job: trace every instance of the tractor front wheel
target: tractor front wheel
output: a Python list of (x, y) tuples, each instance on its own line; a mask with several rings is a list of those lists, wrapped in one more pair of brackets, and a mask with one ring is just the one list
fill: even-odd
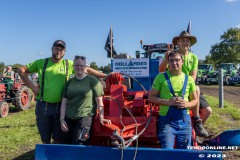
[(27, 86), (22, 85), (20, 89), (16, 92), (15, 96), (15, 100), (14, 104), (18, 109), (23, 110), (28, 110), (30, 106), (31, 97), (29, 89)]
[(6, 117), (8, 115), (9, 111), (9, 107), (7, 102), (3, 101), (1, 102), (0, 103), (0, 117)]

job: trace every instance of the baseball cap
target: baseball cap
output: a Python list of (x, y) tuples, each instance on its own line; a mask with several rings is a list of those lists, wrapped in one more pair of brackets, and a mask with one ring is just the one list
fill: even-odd
[(56, 40), (53, 44), (53, 46), (63, 46), (61, 47), (66, 48), (66, 43), (62, 40)]

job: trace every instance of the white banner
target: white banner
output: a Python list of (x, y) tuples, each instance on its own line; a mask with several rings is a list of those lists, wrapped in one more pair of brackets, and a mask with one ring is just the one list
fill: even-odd
[(147, 58), (140, 58), (138, 59), (113, 59), (112, 64), (113, 62), (113, 72), (118, 72), (128, 74), (135, 77), (149, 77), (149, 59)]

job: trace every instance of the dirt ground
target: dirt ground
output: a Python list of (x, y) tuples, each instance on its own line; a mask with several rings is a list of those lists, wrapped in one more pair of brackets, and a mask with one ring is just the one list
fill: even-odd
[[(225, 100), (232, 103), (236, 106), (240, 108), (240, 86), (224, 86), (224, 100)], [(199, 85), (201, 92), (206, 95), (217, 97), (219, 97), (219, 86), (217, 85)], [(240, 158), (240, 150), (236, 150), (238, 151), (223, 151), (224, 156), (226, 156), (227, 157), (222, 159), (226, 160), (239, 160)], [(240, 126), (239, 127), (240, 129)]]
[[(224, 95), (223, 93), (224, 100), (225, 100), (234, 104), (238, 107), (240, 107), (240, 86), (224, 86)], [(217, 85), (199, 85), (201, 92), (204, 94), (216, 97), (219, 97), (219, 86)]]

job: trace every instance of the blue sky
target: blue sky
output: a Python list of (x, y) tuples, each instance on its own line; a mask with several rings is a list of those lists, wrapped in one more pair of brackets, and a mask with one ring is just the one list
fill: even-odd
[(111, 24), (114, 36), (114, 47), (117, 53), (127, 53), (134, 57), (136, 49), (142, 51), (139, 42), (142, 38), (144, 44), (165, 43), (171, 43), (173, 37), (178, 35), (182, 30), (186, 30), (189, 20), (191, 20), (192, 26), (192, 35), (196, 36), (198, 41), (192, 48), (195, 54), (202, 60), (209, 52), (212, 44), (220, 42), (220, 36), (231, 27), (240, 27), (240, 0), (201, 0), (197, 1), (189, 0), (99, 0), (38, 0), (0, 0), (0, 62), (7, 64), (16, 64), (14, 63), (27, 64), (37, 59), (51, 56), (51, 47), (54, 41), (58, 39), (64, 40), (67, 45), (66, 59), (73, 59), (74, 55), (83, 55), (87, 57), (88, 64), (95, 61), (98, 66), (106, 65), (111, 61), (107, 57), (104, 47)]

